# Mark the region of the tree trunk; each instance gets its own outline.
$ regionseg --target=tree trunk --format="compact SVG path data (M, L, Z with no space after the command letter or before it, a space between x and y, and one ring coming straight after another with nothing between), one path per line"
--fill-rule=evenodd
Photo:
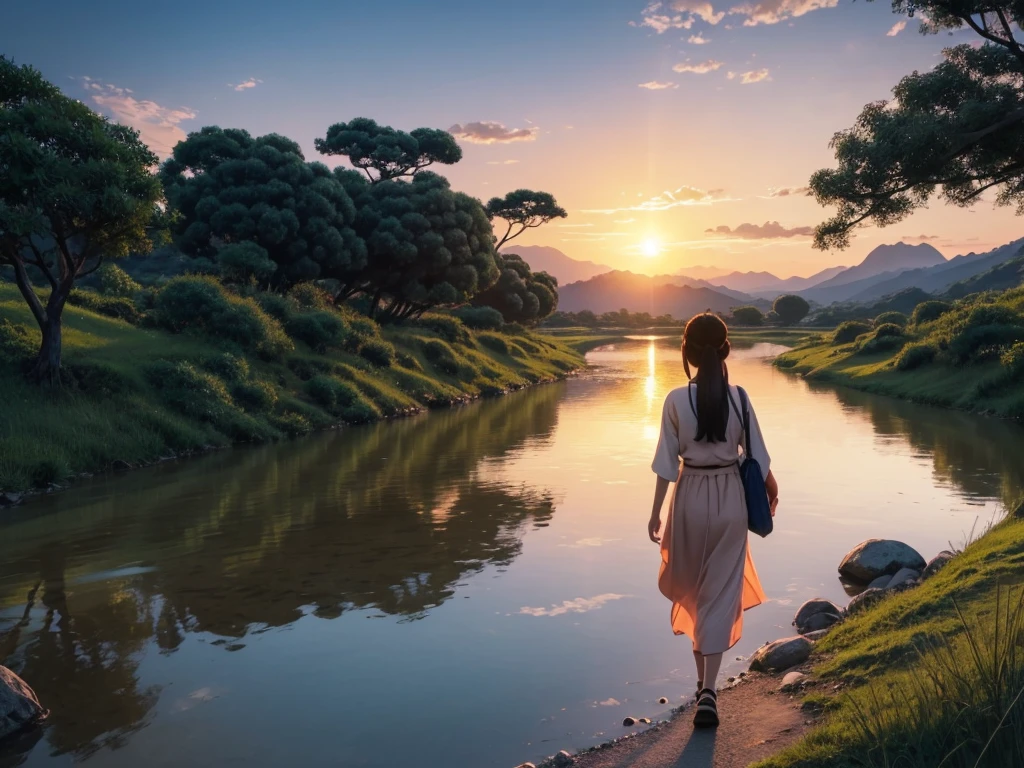
M62 333L61 312L49 312L46 320L42 326L42 341L39 353L30 373L32 379L42 385L51 388L59 388L61 383L60 375L62 346Z

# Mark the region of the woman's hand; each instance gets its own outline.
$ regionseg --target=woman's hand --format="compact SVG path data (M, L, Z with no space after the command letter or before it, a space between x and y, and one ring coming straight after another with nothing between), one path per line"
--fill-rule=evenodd
M774 517L776 513L776 509L778 504L778 496L771 500L770 505L770 512L772 517Z
M662 539L658 536L661 526L660 514L659 516L652 515L648 524L648 532L650 540L655 543L660 545Z

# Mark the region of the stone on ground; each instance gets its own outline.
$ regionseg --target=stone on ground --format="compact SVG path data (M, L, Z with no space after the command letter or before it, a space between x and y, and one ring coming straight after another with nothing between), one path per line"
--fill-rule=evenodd
M828 632L830 628L826 628L828 629L823 629L809 632L804 635L807 639L813 642L816 642L824 637Z
M868 584L868 588L886 589L892 580L892 576L888 574L883 574L872 581Z
M845 556L839 567L839 573L848 579L865 585L884 574L894 574L903 568L909 568L919 571L923 570L926 564L922 556L915 550L903 542L881 539L869 539L860 544Z
M842 609L830 601L822 598L814 598L804 603L798 610L793 621L799 633L803 634L830 626L838 620L842 613ZM836 618L823 624L820 619L814 621L816 616L831 614ZM812 626L813 622L817 626Z
M561 750L556 754L552 760L552 765L558 768L563 768L566 766L571 766L573 762L572 754L565 750Z
M903 568L895 574L887 587L890 590L897 590L909 586L914 582L920 578L920 572L916 570L908 568Z
M790 668L804 662L808 658L813 647L813 643L802 635L778 640L761 647L753 654L750 664L750 670L763 672L780 671Z
M923 579L929 578L939 571L955 557L955 553L945 550L940 552L928 562L922 574Z
M885 594L886 590L875 588L869 588L852 598L846 609L847 615L853 615L862 610L880 601Z
M19 677L6 667L0 666L0 741L44 719L48 713L41 705L34 691Z
M796 671L788 673L784 676L779 690L782 692L791 692L799 689L806 678L806 674Z

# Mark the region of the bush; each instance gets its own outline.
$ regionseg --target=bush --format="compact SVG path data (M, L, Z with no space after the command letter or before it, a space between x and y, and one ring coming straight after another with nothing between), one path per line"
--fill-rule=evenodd
M732 321L734 324L748 326L761 326L764 322L764 315L758 307L750 306L744 306L733 309L732 314Z
M944 314L951 310L954 307L949 302L938 300L929 300L920 303L915 307L911 315L910 322L915 325L927 323L936 320Z
M292 298L275 293L267 292L259 292L254 297L257 303L264 312L278 320L282 323L287 323L294 315L298 310L298 305Z
M795 325L805 318L810 311L810 307L807 301L801 297L796 295L781 295L774 301L772 309L778 316L781 323L785 325Z
M390 367L395 360L396 354L394 346L385 340L379 338L375 338L364 343L359 350L359 355L371 363L379 367Z
M893 311L880 313L873 321L876 327L887 324L894 324L902 328L906 326L908 322L907 316L901 312Z
M380 411L374 404L363 398L360 398L347 407L343 408L340 415L344 422L351 424L356 424L371 423L380 419L382 415Z
M232 404L230 396L222 381L211 374L197 369L190 363L182 361L174 362L160 360L149 364L144 369L145 377L160 393L162 400L173 409L182 414L207 421L215 422L222 418Z
M453 351L445 342L435 339L424 341L423 346L424 353L427 358L439 372L449 375L456 375L459 371L459 365Z
M303 282L295 285L288 292L288 297L294 300L297 305L304 309L331 310L334 306L333 299L329 293L312 282Z
M84 289L75 289L68 295L68 303L94 312L102 315L118 319L131 324L137 324L142 316L133 301L127 298L114 296L104 296Z
M901 335L884 335L882 336L874 336L863 341L857 349L857 353L866 355L895 350L900 348L906 343L906 339Z
M915 343L905 347L896 358L896 366L898 370L905 371L913 370L930 363L935 359L938 350L932 345L928 343Z
M1003 367L1013 379L1024 378L1024 342L1017 342L1001 355L1000 362Z
M23 326L14 324L5 318L0 318L0 360L10 363L20 363L33 358L38 351L36 342L34 342L28 331Z
M836 346L850 343L854 341L861 335L870 331L871 327L867 323L859 321L845 321L838 326L833 333L832 344Z
M948 345L948 349L953 361L958 364L977 363L999 357L1003 349L1014 346L1018 342L1024 340L1024 328L1019 326L1001 325L984 325L972 327L963 327L951 336Z
M109 396L131 391L137 388L136 383L112 365L100 362L70 361L65 361L62 367L69 383L83 391L93 394Z
M142 287L126 272L118 266L112 263L105 263L98 271L97 275L100 286L100 292L105 295L111 297L131 298L141 291Z
M174 278L158 291L154 299L153 320L158 326L175 333L193 332L233 342L266 358L275 358L294 348L278 320L265 313L254 300L231 295L214 277L184 276Z
M250 374L250 367L248 361L243 357L229 353L221 353L204 358L200 363L203 368L228 382L238 382L247 380Z
M488 333L482 333L478 335L478 341L483 345L494 351L503 354L509 354L509 347L504 337L496 334Z
M874 333L875 338L896 337L904 336L903 327L895 323L884 323L876 326Z
M277 264L270 259L267 251L252 241L245 241L230 244L220 249L216 255L216 261L223 279L233 282L245 283L250 281L265 284L277 270Z
M468 328L479 330L495 330L500 329L504 322L501 312L492 307L483 306L479 307L464 307L453 311L453 315L461 321Z
M324 352L328 347L343 348L351 341L353 334L350 327L338 313L328 310L314 310L300 313L292 317L286 324L287 333L293 338L305 343L317 352Z
M428 313L423 315L416 321L417 325L430 329L450 343L467 343L470 339L470 334L461 320L457 317L436 313Z
M306 391L312 400L326 409L333 412L350 405L359 399L361 395L356 387L333 376L320 374L313 377L305 385Z
M412 355L403 351L396 351L396 359L400 366L414 370L422 370L422 367L416 358Z
M261 413L270 411L276 404L278 397L278 390L271 384L265 381L252 380L236 382L232 386L230 392L234 401L246 411Z

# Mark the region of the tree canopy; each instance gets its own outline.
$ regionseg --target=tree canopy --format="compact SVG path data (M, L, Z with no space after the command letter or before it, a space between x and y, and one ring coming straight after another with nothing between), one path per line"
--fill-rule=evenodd
M754 306L743 306L732 309L732 317L734 322L741 325L756 326L762 325L764 321L764 315L761 310Z
M490 306L500 311L506 322L515 322L527 325L534 325L551 315L557 307L558 295L556 278L545 272L533 272L527 262L515 254L497 254L497 261L500 275L494 285L474 297L473 304L477 306Z
M314 143L317 150L321 154L347 157L353 166L365 172L370 182L375 183L415 174L434 163L451 165L462 159L462 151L454 137L443 129L419 128L406 132L387 126L378 125L373 119L358 117L348 122L337 123L329 127L325 138L317 138Z
M132 129L106 120L78 101L66 97L35 70L0 57L0 262L13 268L16 283L42 332L42 344L31 375L50 385L59 385L61 357L61 321L63 309L76 280L100 267L104 259L148 251L152 246L150 234L161 219L158 204L162 199L160 183L150 170L158 160ZM29 270L43 276L45 292L37 292Z
M524 189L519 189L507 194L504 198L494 197L486 205L487 216L491 219L499 218L505 221L507 225L505 233L499 238L495 247L499 249L508 242L530 228L536 228L556 218L567 218L567 212L558 205L553 195L545 192L540 192Z
M848 247L852 230L865 221L882 227L901 221L936 194L945 202L962 207L971 206L986 190L996 190L996 205L1016 205L1018 214L1024 213L1024 51L1014 34L1024 20L1024 4L1002 0L893 0L893 10L901 14L925 16L922 32L970 28L985 42L979 48L965 43L943 50L943 61L929 72L908 74L893 90L893 100L867 104L853 127L835 134L831 143L838 167L816 171L809 184L819 204L839 207L835 216L817 227L814 244L821 249Z
M352 228L357 210L340 179L322 163L306 162L297 143L275 133L256 138L243 130L210 126L188 136L174 148L173 156L162 165L161 175L169 202L180 217L176 226L181 249L191 255L217 260L218 251L225 246L249 242L263 250L276 269L258 264L257 251L236 251L229 260L233 276L244 252L250 265L279 289L306 280L329 278L346 281L366 265L366 246Z
M778 315L780 322L786 325L793 325L798 323L806 317L810 310L810 307L807 301L801 297L796 295L782 295L777 298L773 304L773 311Z

